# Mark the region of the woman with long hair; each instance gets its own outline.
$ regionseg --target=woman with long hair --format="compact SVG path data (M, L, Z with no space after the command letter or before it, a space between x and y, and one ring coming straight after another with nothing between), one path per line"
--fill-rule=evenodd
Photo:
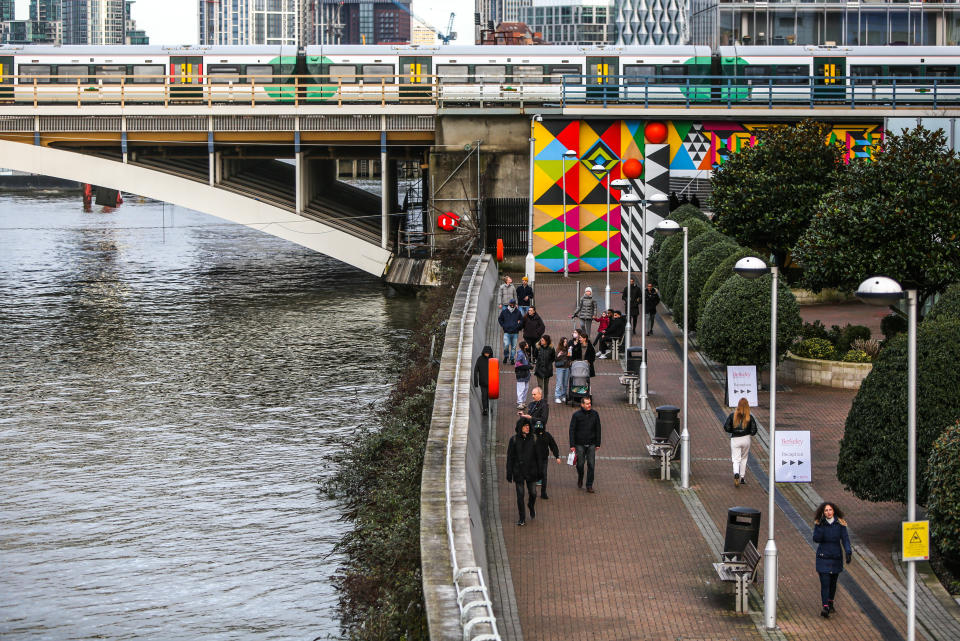
M518 345L515 361L517 404L518 409L522 409L525 407L527 394L529 387L532 366L530 363L529 346L526 341L521 340Z
M565 336L560 338L559 342L556 349L555 358L556 383L554 393L555 403L559 404L565 401L567 395L567 391L571 359L569 340Z
M843 571L845 555L847 565L852 561L852 551L846 524L842 510L833 502L823 502L817 509L814 520L813 542L818 543L816 554L816 569L819 575L821 587L821 616L827 618L835 611L834 601L839 573Z
M731 456L734 474L734 486L745 485L745 475L751 442L751 436L757 434L757 427L755 419L751 416L749 404L747 398L740 398L735 411L729 414L724 424L724 429L730 436Z

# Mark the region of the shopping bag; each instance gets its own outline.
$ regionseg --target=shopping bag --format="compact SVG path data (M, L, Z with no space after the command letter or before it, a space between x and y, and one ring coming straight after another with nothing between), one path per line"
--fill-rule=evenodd
M571 451L568 455L567 460L567 464L572 466L576 464L576 453L575 451Z

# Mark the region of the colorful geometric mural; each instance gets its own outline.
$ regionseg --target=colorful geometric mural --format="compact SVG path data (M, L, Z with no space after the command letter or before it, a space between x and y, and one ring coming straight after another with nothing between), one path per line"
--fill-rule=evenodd
M621 192L609 187L610 182L621 177L621 164L631 158L644 161L644 168L657 166L655 171L662 180L662 160L645 157L644 128L648 120L548 120L534 123L535 152L534 167L534 253L538 271L563 272L563 252L566 247L569 271L619 271L627 266L621 264L621 214L618 202ZM747 124L719 121L660 121L667 125L669 154L669 177L709 178L714 167L723 163L729 155L756 143L756 133L771 124ZM835 126L830 133L830 142L840 142L845 148L845 160L870 157L874 148L882 141L883 131L881 124L845 124ZM598 178L590 169L598 164L604 171ZM572 158L563 156L568 151L574 151Z

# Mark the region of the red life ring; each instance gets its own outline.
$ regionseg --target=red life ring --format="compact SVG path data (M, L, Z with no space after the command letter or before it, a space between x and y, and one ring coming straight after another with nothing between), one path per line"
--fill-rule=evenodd
M504 245L502 239L497 239L496 244L496 258L498 262L502 262L504 259Z
M488 358L488 399L499 399L499 363L498 358L494 357Z

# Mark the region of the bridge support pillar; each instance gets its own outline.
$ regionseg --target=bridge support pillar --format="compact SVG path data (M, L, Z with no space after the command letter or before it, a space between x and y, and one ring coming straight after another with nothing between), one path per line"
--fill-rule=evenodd
M386 141L386 131L382 129L381 134L381 204L381 248L386 249L389 245L391 204L390 193L390 173L387 168L389 163Z
M306 203L307 185L305 184L308 178L306 170L306 163L303 150L295 153L295 206L297 214L301 216L306 207Z

